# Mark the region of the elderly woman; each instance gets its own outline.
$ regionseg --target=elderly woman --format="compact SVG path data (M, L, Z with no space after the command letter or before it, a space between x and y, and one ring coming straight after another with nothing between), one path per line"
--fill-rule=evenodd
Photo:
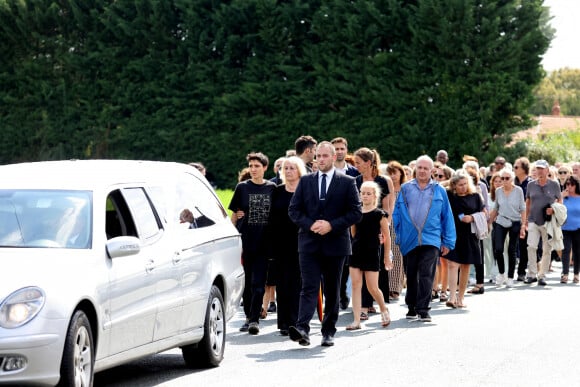
M561 191L564 191L566 188L566 182L568 181L568 177L572 175L572 171L570 167L566 165L563 165L558 168L557 175L558 181L560 185Z
M480 248L480 243L476 235L471 231L471 223L475 221L474 214L485 211L485 206L481 197L477 192L471 177L465 170L459 170L452 177L450 181L448 193L449 199L454 217L455 225L457 236L455 249L453 250L445 257L448 261L448 269L449 299L446 303L447 306L454 308L465 308L464 297L468 282L470 265L474 264L478 264L482 265L482 256ZM458 279L458 270L459 272L459 282ZM456 291L459 285L458 293Z
M298 228L290 219L288 215L288 207L301 176L306 174L306 169L303 161L298 156L291 156L283 161L280 171L280 176L283 183L275 188L272 195L268 234L270 246L270 256L275 256L280 274L277 280L277 325L282 336L287 336L289 327L295 325L298 315L299 298L301 289L301 278L298 255Z
M522 189L514 184L515 174L511 171L506 169L502 169L499 174L503 185L496 189L494 194L495 198L490 215L490 221L493 225L492 240L494 257L498 265L499 274L496 280L496 285L500 286L506 281L505 276L505 264L503 256L506 237L509 234L508 257L508 273L506 287L513 287L513 279L515 272L516 264L517 246L519 238L525 236L525 222L526 207Z

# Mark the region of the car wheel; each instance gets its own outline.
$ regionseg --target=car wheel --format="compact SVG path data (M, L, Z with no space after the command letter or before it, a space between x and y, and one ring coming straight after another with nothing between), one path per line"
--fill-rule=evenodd
M77 387L92 386L93 382L94 360L94 346L92 332L89 320L83 311L76 311L70 323L65 342L61 365L59 386L73 386Z
M208 366L214 367L219 365L223 358L225 347L226 325L223 297L220 291L216 286L212 286L210 293L206 310L204 326L204 338L198 343L182 347L182 351L183 357L187 366L192 368Z

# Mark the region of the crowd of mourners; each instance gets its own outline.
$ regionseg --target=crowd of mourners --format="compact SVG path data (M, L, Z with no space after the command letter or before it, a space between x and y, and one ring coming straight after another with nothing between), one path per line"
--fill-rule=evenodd
M318 143L312 136L301 136L295 142L295 147L273 163L274 178L266 179L270 159L261 152L247 154L248 167L241 171L229 208L232 212L232 221L242 236L242 258L246 282L242 301L246 319L240 330L255 335L260 332L260 320L275 311L279 333L302 345L310 345L310 321L318 309L321 319L322 346L333 346L339 311L352 307L354 320L344 328L357 331L370 314L379 312L383 328L392 322L387 305L404 294L408 320L430 322L430 302L441 302L450 308L466 308L465 293L484 294L486 284L509 288L520 282L544 287L553 261L562 261L561 283L580 283L580 162L550 164L545 160L531 160L521 157L510 162L499 155L490 166L481 166L475 157L466 155L461 160L452 160L452 169L445 149L438 151L434 160L425 154L406 165L394 160L383 164L377 151L363 147L349 154L347 139L340 137Z

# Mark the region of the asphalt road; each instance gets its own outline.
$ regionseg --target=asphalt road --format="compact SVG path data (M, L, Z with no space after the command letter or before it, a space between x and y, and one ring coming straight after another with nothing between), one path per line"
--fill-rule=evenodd
M310 347L302 347L277 333L275 313L261 321L261 333L255 336L237 331L243 320L241 311L229 322L225 358L219 368L189 371L185 366L179 350L170 351L97 374L95 380L96 386L282 386L375 386L379 385L448 386L539 386L580 385L580 285L559 283L560 264L554 263L554 272L548 276L548 286L526 285L518 281L512 290L486 283L485 295L466 295L467 309L449 309L439 302L432 303L432 323L411 322L405 319L406 307L403 299L389 305L393 322L387 329L380 326L380 314L371 315L361 330L350 332L344 328L352 319L352 308L341 311L334 347L320 347L320 324L313 320Z

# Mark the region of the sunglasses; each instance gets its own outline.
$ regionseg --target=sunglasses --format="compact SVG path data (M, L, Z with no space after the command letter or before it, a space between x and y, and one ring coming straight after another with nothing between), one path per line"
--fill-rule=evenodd
M566 174L569 172L567 171L558 171L558 173L561 175Z
M501 177L502 182L503 181L507 181L511 180L511 177Z
M434 177L440 178L440 179L445 177L445 175L441 174L435 174Z

